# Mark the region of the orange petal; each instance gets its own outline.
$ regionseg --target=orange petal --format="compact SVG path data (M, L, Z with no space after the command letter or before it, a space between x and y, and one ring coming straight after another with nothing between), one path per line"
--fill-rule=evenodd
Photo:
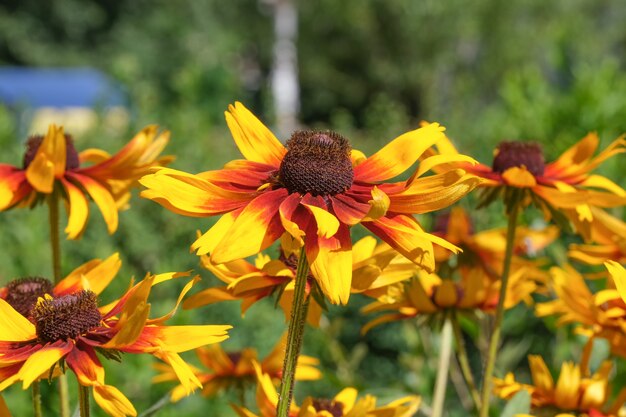
M413 262L431 273L434 269L434 256L433 247L431 241L433 236L426 237L427 234L412 217L401 214L383 217L375 221L361 223L373 233Z
M44 193L51 193L53 190L54 178L60 178L65 173L66 161L66 143L63 128L51 124L37 151L34 159L26 169L26 177L31 185L37 190Z
M287 189L279 189L263 193L250 202L236 219L224 237L215 248L211 256L211 260L216 263L224 263L256 254L268 247L281 236L284 231L278 215L279 206L287 195Z

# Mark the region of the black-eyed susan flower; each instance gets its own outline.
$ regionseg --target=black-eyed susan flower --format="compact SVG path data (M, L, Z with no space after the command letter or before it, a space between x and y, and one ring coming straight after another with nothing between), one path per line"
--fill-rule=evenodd
M281 248L279 259L272 259L267 255L262 253L258 254L253 264L243 259L237 260L222 264L217 264L213 262L211 257L207 255L200 255L201 265L212 273L227 285L211 287L197 293L186 299L183 304L183 309L191 309L206 305L224 301L241 300L241 307L242 315L256 302L268 297L274 296L278 297L277 301L284 313L286 320L290 317L292 305L298 254L290 251L288 245L284 244ZM322 307L314 296L309 305L307 316L308 323L318 327L322 312ZM308 276L305 292L309 294L316 289L316 283L312 276Z
M38 276L24 277L11 281L4 287L0 287L0 298L4 299L8 304L25 317L30 319L32 310L38 299L43 297L47 294L53 297L59 297L75 293L84 290L89 290L98 296L105 289L115 276L121 267L121 262L117 252L104 260L96 259L89 261L75 269L56 285L46 278Z
M223 169L194 175L170 169L161 169L141 179L141 183L148 188L142 195L179 214L198 217L222 215L221 219L191 246L200 255L210 253L213 263L225 263L259 253L286 232L304 246L309 265L323 292L334 303L346 303L350 294L351 254L350 226L360 223L411 260L429 270L434 270L433 241L451 249L456 248L425 232L411 215L440 209L453 203L474 188L480 180L460 169L453 169L430 177L420 178L421 174L439 163L460 160L471 162L471 158L461 155L432 159L424 163L410 180L391 183L385 182L408 170L425 150L443 138L443 128L435 124L403 134L369 158L351 149L348 140L334 132L308 131L295 132L285 146L248 110L239 102L226 111L226 120L236 143L245 159L228 162Z
M581 364L570 362L563 362L556 384L551 373L542 357L537 355L531 355L528 357L533 384L525 384L516 381L513 374L509 373L502 379L494 379L494 393L504 399L510 399L517 393L523 390L527 391L531 396L531 414L523 416L540 416L551 415L563 417L618 417L618 411L626 400L626 389L622 389L614 402L610 404L611 389L610 384L610 374L614 365L609 361L605 361L594 374L590 376L584 360Z
M618 218L613 216L602 210L592 208L592 212L594 217L594 221L591 226L589 240L595 244L574 244L570 245L568 254L570 258L591 265L600 265L610 260L622 263L626 263L626 223Z
M157 275L150 275L129 290L118 300L106 306L99 306L96 293L87 289L55 297L46 294L40 298L32 309L30 321L14 309L8 302L0 298L0 391L19 381L25 389L38 379L49 377L57 366L68 367L75 373L81 386L92 387L95 400L105 412L113 416L135 416L136 412L129 400L114 386L105 385L104 370L97 353L106 358L119 359L120 352L151 354L169 364L188 391L201 387L201 383L178 354L205 345L226 340L229 325L167 326L162 324L173 315L183 296L199 278L195 278L185 286L174 309L163 317L148 320L150 305L147 301L152 285L189 274L168 273Z
M486 193L485 202L491 201L503 190L517 190L523 193L508 193L505 197L507 204L518 203L527 204L532 201L548 215L558 215L555 209L565 214L576 226L578 231L587 237L593 216L591 207L614 207L626 204L626 191L606 177L590 173L609 158L626 151L626 141L623 136L615 140L604 150L594 156L599 144L599 137L594 133L590 133L566 151L554 162L546 163L540 145L536 143L515 141L500 143L496 149L492 166L479 163L474 165L461 162L440 166L435 169L461 168L484 179L481 185L491 188ZM441 156L459 153L447 137L436 145ZM431 148L427 154L431 156L434 152Z
M373 395L368 395L358 398L358 391L354 388L345 388L332 398L319 398L307 397L300 406L292 404L288 415L293 417L412 417L418 409L421 401L420 397L411 395L396 400L386 405L377 407L377 400ZM258 380L257 393L257 405L260 411L258 415L242 407L232 406L240 417L276 417L276 405L278 401L278 394L269 375L262 373L259 367L255 366Z
M557 299L536 305L536 315L541 316L558 315L557 325L562 325L571 323L578 324L577 331L591 338L599 338L606 339L609 343L612 353L626 358L626 270L619 263L609 260L605 265L609 273L606 288L595 293L591 292L582 275L570 266L550 268L552 289Z
M282 371L286 342L286 333L279 341L271 352L262 360L258 360L258 354L255 348L246 348L237 351L227 352L218 344L196 349L195 352L204 369L192 367L194 373L203 386L202 395L208 397L212 396L225 389L233 387L243 389L256 382L255 366L259 367L263 373L268 375L274 380L280 380ZM321 373L316 367L319 361L315 358L301 354L298 359L298 363L295 376L296 380L315 380L321 378ZM162 364L156 364L157 369L162 372L154 378L152 382L165 382L178 380L172 367ZM172 401L176 402L186 395L185 386L179 385L172 390L171 397Z
M160 153L169 140L169 132L159 133L156 126L147 126L116 154L111 156L103 150L91 149L78 153L70 136L64 133L63 128L51 124L45 136L32 136L27 142L22 167L5 164L0 164L0 212L17 206L24 207L32 206L41 201L44 196L53 194L57 189L66 203L69 218L65 231L69 239L76 239L83 233L89 215L88 198L92 199L98 207L106 223L109 233L113 233L118 227L118 210L127 204L130 187L152 167L169 162L169 157L158 159Z

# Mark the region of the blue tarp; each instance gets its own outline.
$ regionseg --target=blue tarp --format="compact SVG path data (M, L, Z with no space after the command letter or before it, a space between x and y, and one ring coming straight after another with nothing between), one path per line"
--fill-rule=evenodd
M48 107L99 107L126 106L126 98L122 91L121 87L100 71L90 68L56 68L0 67L0 102L9 106Z

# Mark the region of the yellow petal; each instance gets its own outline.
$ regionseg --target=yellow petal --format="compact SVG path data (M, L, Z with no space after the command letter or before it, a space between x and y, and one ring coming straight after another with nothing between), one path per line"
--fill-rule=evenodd
M116 231L118 224L118 214L117 205L110 191L97 181L89 177L74 173L70 176L77 180L82 185L92 198L98 207L107 225L107 229L110 234Z
M508 185L520 188L529 188L533 187L537 184L534 175L532 174L524 167L514 167L508 168L503 174L502 172L502 177Z
M26 170L26 178L33 188L40 192L49 194L53 192L55 178L54 174L55 168L52 162L43 154L38 153Z
M116 387L107 385L101 385L99 386L93 386L93 392L94 398L97 404L109 415L115 417L137 416L137 412L132 404Z
M35 157L26 170L26 177L31 185L37 190L44 193L50 193L53 191L54 179L63 176L66 166L66 143L63 128L51 124L37 151Z
M534 387L535 385L541 393L551 393L554 388L554 381L550 372L542 357L538 355L529 355L528 360Z
M614 261L608 261L604 263L604 264L611 276L615 284L617 290L622 300L626 303L626 270L618 263Z
M65 179L61 179L61 182L65 190L67 197L68 224L65 229L69 239L77 239L82 235L89 215L88 203L86 197L80 189Z
M381 190L377 187L375 185L371 191L372 200L368 201L370 208L365 218L362 219L362 221L373 221L378 219L386 214L390 206L390 198Z
M446 308L456 305L458 300L458 296L457 289L455 285L452 281L446 279L442 281L441 285L435 289L434 298L436 304L441 307Z
M330 239L318 238L316 243L307 244L306 251L312 273L320 285L321 289L333 304L346 304L349 298L350 292L352 273L352 261L350 233L347 227L342 225L336 235Z
M356 179L366 182L374 182L383 181L395 177L408 169L420 156L423 152L441 139L445 137L443 133L445 129L437 123L432 123L427 126L408 132L395 139L373 155L354 168Z
M194 349L198 347L214 343L218 343L229 338L227 331L233 327L229 325L185 325L183 326L162 326L157 328L157 337L163 349L172 352L182 352Z
M3 299L0 298L0 341L16 341L14 342L30 340L36 337L36 331L34 325L26 318L20 314Z
M263 163L277 167L279 166L286 151L284 147L265 125L240 102L236 102L234 106L230 104L227 112L225 112L226 121L237 146L244 157L249 160Z
M73 347L72 342L67 342L66 345L59 347L47 346L31 354L22 366L18 374L18 378L23 381L23 388L26 389L37 379L44 373L48 371L51 367L67 354Z
M580 184L587 187L601 188L606 190L616 195L621 196L625 196L626 192L623 188L607 178L599 175L590 175Z
M191 250L196 252L197 255L204 255L213 252L218 243L222 240L226 233L234 223L237 216L237 212L229 212L231 213L224 214L210 229L196 240L191 246Z
M181 384L186 389L186 395L190 394L197 388L202 388L202 384L194 373L192 368L176 353L172 352L164 351L158 353L156 356L168 363L176 375Z
M339 222L337 218L326 210L316 206L302 203L302 205L308 209L314 217L316 222L318 231L317 232L318 236L326 238L330 238L336 234L339 227Z

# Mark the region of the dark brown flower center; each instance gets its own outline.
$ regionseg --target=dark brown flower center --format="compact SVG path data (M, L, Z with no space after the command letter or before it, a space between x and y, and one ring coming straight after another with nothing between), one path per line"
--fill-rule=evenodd
M326 411L330 413L334 417L343 417L343 404L340 402L334 400L321 398L316 398L318 399L313 399L312 404L316 411Z
M508 169L514 167L520 167L524 166L528 171L536 177L543 175L545 167L544 157L540 145L533 142L524 142L513 141L509 142L502 142L498 145L496 154L493 161L493 171L503 173Z
M5 300L18 312L25 317L30 318L32 309L35 305L39 297L42 297L46 294L51 294L53 290L53 283L42 277L25 277L14 280L8 283L6 287L7 292Z
M33 161L44 137L40 135L34 135L29 137L26 143L26 149L23 160L23 168L26 169ZM65 134L66 152L66 170L72 170L79 167L79 157L73 143L73 140L69 134Z
M32 312L38 337L43 343L75 338L100 325L102 317L98 309L96 293L88 290L84 290L77 293L56 298L47 297L36 304Z
M242 353L239 351L235 351L237 352L231 352L227 353L227 355L228 357L235 366L238 364L242 357Z
M286 144L288 151L284 157L279 170L279 181L291 193L299 193L303 195L309 193L314 196L331 196L345 191L351 187L354 178L354 174L350 158L351 147L347 139L336 133L328 131L324 132L316 131L296 131Z

